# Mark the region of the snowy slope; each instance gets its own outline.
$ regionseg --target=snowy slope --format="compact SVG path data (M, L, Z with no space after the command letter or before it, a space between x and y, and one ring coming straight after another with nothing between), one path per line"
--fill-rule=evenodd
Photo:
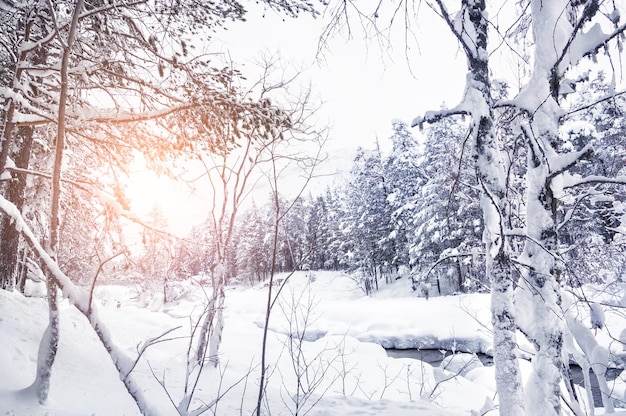
M471 295L426 300L415 296L401 279L368 299L349 277L338 273L318 272L311 284L305 272L294 275L282 292L282 301L273 312L268 343L269 382L265 414L292 415L296 377L288 349L295 320L289 317L293 311L309 319L300 351L309 364L309 377L318 383L299 414L320 415L461 415L489 408L494 397L493 368L478 366L460 377L416 360L389 358L382 347L447 347L459 350L489 351L489 296ZM38 342L47 322L46 305L42 299L26 298L18 294L0 291L0 339L4 347L0 355L0 415L135 415L140 413L123 386L107 354L82 315L63 301L61 344L54 369L49 401L42 407L27 389L34 377ZM117 345L133 357L140 343L175 328L166 341L150 346L133 372L156 414L177 415L171 401L177 404L183 395L189 331L205 295L195 283L183 282L174 287L179 299L163 306L158 289L106 286L97 289L101 318L108 326ZM211 401L220 394L225 394L213 409L217 415L251 414L256 404L263 316L268 288L261 285L254 287L235 287L228 290L225 316L226 322L220 368L204 370L195 406Z

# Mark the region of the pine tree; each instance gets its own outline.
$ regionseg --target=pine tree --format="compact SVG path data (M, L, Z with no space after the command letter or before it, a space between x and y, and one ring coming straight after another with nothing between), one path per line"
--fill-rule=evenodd
M367 293L377 288L382 275L390 273L395 254L394 249L388 238L394 228L391 222L391 209L388 203L389 191L384 172L382 156L378 147L373 151L367 151L363 149L358 149L350 176L350 180L346 190L346 206L348 218L345 219L343 225L351 246L349 252L352 267L361 273Z
M468 160L468 150L464 141L467 127L463 124L452 119L444 119L428 127L423 153L420 157L419 171L422 175L422 182L417 195L411 200L413 232L411 239L411 250L412 262L415 266L417 280L414 285L424 284L436 286L438 294L447 294L482 285L488 286L479 271L484 264L475 253L480 251L480 233L482 229L480 210L476 203L478 197L477 186L472 174L473 170Z
M412 217L420 187L425 183L425 178L419 162L422 156L419 143L412 135L407 124L396 120L393 124L394 133L390 139L392 143L392 150L385 160L385 173L389 190L388 201L390 207L393 224L393 230L388 238L393 245L396 255L391 264L397 269L401 266L409 266L410 260L409 255L413 231L413 224Z

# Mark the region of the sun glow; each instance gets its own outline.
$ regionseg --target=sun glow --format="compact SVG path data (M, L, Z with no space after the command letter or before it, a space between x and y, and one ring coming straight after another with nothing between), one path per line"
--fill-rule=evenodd
M193 225L199 223L203 217L204 204L190 192L185 189L184 185L164 175L160 175L148 168L142 155L138 154L128 170L129 181L125 191L126 195L130 202L130 210L133 215L149 224L155 210L159 210L167 221L167 230L177 235L181 236L188 232Z

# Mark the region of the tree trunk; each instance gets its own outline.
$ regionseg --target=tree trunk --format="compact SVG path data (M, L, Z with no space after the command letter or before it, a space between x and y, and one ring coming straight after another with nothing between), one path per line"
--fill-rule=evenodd
M19 260L19 250L20 234L10 222L10 218L3 216L0 222L0 253L0 288L7 290L13 290L18 279L17 274L17 267ZM18 137L21 138L19 148L14 161L17 167L27 169L29 164L30 156L32 148L33 136L33 127L18 128ZM21 213L24 206L24 191L26 187L26 176L22 174L13 174L14 178L9 183L6 198L13 203ZM23 291L22 285L18 285L18 290Z
M223 312L225 304L225 271L223 267L219 272L218 281L218 285L214 289L214 316L212 320L213 329L209 334L209 350L208 352L210 364L217 368L219 361L219 352L224 326Z
M58 249L60 226L60 218L61 176L65 144L66 122L66 114L67 100L69 87L68 83L69 75L69 62L72 46L74 42L78 25L78 19L83 8L84 0L77 0L73 13L69 32L66 40L59 39L62 45L61 52L60 85L57 120L57 130L55 146L55 153L52 178L51 216L50 221L50 248L52 253L56 254Z
M61 84L59 94L59 102L57 120L57 135L55 157L52 179L52 190L50 228L50 245L49 249L51 257L55 259L58 248L59 238L59 221L61 173L65 136L65 110L67 106L69 58L71 47L75 38L79 15L83 7L83 0L77 0L73 13L69 34L64 43L62 39L58 40L63 44L61 56ZM50 273L46 273L49 311L49 323L39 349L37 368L38 369L34 384L40 404L46 401L49 389L51 370L55 360L59 341L59 312L56 298L57 292L56 284L53 277Z
M514 311L512 276L509 261L504 252L500 252L493 259L488 256L487 272L491 274L491 305L493 336L495 375L501 415L522 415L524 410L523 392L518 359L515 353L517 346L516 333L517 329Z
M8 161L15 139L22 139L17 141L17 150L14 162L16 167L28 169L33 139L33 127L20 127L15 134L14 116L16 109L16 100L9 96L6 103L6 111L1 140L0 155L0 173L3 173ZM0 263L0 289L12 290L15 286L19 246L19 233L10 223L8 217L3 217L0 223ZM45 62L46 56L44 47L34 51L28 51L24 50L20 52L15 63L13 82L13 91L17 96L21 88L22 78L25 68L32 64L37 65ZM10 181L6 189L5 197L16 205L19 210L23 210L24 202L24 191L26 184L26 179L24 175L13 175L14 179ZM18 31L24 35L22 40L25 44L31 40L31 32L36 25L35 20L42 14L48 13L46 6L34 5L26 19L18 24Z
M206 315L202 324L198 340L198 344L196 350L196 361L199 366L202 366L204 361L205 355L206 354L209 335L212 331L213 325L215 305L215 300L212 295L212 297L206 307Z
M267 357L267 340L269 329L269 323L273 302L274 302L272 288L274 283L274 279L276 271L276 264L278 252L279 223L280 221L280 206L278 196L278 192L274 192L274 198L275 218L273 228L273 238L271 258L270 281L269 283L265 315L261 352L261 369L259 387L255 412L256 416L261 416L261 409L266 387L267 367L266 363Z
M436 0L442 16L461 45L467 58L468 73L464 100L453 113L469 113L472 117L473 156L477 178L482 191L480 201L484 225L482 238L485 249L485 274L491 283L491 308L494 343L494 362L500 415L519 416L524 414L523 392L519 364L515 354L517 349L516 334L517 329L513 296L513 276L510 261L510 249L506 233L506 226L509 222L506 192L506 173L499 145L494 134L493 98L491 94L488 42L489 22L486 11L486 0L463 0L461 10L454 18L449 14L443 0ZM444 111L443 115L426 117L428 121L435 122L449 114Z
M545 176L547 169L544 164L536 165L536 161L530 160L529 176L535 180L529 184L527 206L528 213L527 234L529 238L526 242L522 258L529 266L529 271L523 285L531 295L531 315L533 319L533 327L529 332L536 346L536 353L532 360L533 368L527 387L528 400L533 402L533 409L543 415L557 415L561 414L560 397L560 384L562 376L563 319L561 305L560 271L554 256L557 248L556 213L556 202L549 185L549 181Z
M206 309L206 315L201 328L201 332L198 339L198 345L196 353L197 364L202 365L205 358L208 354L209 361L215 368L219 363L219 348L221 341L224 325L223 312L225 301L225 268L221 260L218 265L214 268L212 279L212 295Z
M16 273L16 277L18 289L19 293L25 293L25 289L28 271L28 263L27 265L28 260L29 250L27 246L23 246L17 255L21 258L18 261L18 269Z
M561 396L560 383L562 379L563 317L561 306L561 272L556 258L558 251L557 212L557 199L553 193L551 185L552 178L560 172L551 172L551 157L558 157L558 133L561 109L558 103L559 75L565 68L555 68L561 54L567 47L568 38L573 29L567 18L567 11L573 6L569 0L552 0L549 5L540 0L531 0L532 29L535 45L535 57L532 77L522 93L534 99L531 105L534 111L530 116L530 126L524 130L528 143L527 184L526 207L527 212L526 239L521 259L528 267L527 275L521 285L530 297L529 314L533 320L527 329L536 349L533 359L533 369L527 385L527 401L533 404L533 412L544 415L561 415Z
M49 391L52 367L53 366L58 348L60 334L59 315L57 292L57 287L53 277L49 271L45 271L47 278L47 295L49 314L49 322L47 327L41 340L38 352L37 368L37 372L35 380L32 386L37 396L38 401L43 405L46 403Z
M498 144L493 131L493 103L489 73L488 32L488 23L485 0L464 1L469 20L476 34L476 45L467 45L466 52L468 57L469 77L467 93L483 104L482 111L478 108L473 109L474 132L475 136L474 155L475 165L479 182L483 190L481 197L481 205L484 221L483 242L485 246L486 268L486 276L491 280L491 308L494 337L494 358L497 390L501 415L514 416L523 414L524 404L519 364L515 355L517 347L513 295L513 279L511 271L509 248L505 233L507 207L505 179L506 175Z

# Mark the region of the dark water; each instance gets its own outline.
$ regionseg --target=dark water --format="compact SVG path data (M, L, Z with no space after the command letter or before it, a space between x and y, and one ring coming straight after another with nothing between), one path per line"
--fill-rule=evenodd
M410 358L417 359L430 364L434 366L438 366L442 362L443 358L453 354L451 351L434 349L423 349L419 350L415 349L386 349L387 355L393 358ZM493 365L493 358L487 354L478 353L477 356L485 366L489 366Z
M438 366L446 356L452 355L451 351L432 349L424 349L420 350L414 349L387 349L386 351L388 356L394 358L408 358L417 359L430 364L434 366ZM589 377L595 406L602 406L602 401L597 379L592 370ZM572 381L577 385L584 386L583 370L578 365L570 365L570 369ZM489 366L493 365L493 357L478 352L477 356L485 366ZM618 377L622 369L609 368L606 374L607 380L611 381Z

